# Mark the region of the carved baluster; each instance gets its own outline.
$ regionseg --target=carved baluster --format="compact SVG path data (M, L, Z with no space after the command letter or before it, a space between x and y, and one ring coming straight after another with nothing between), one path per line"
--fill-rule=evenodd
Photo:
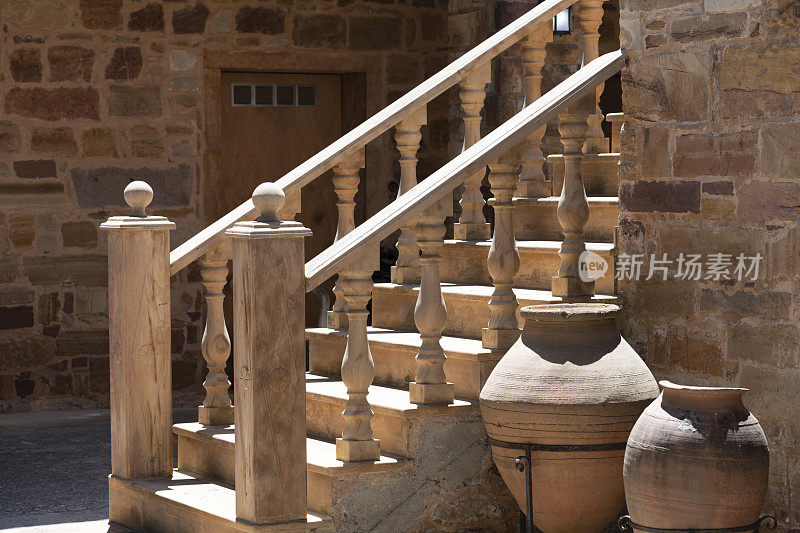
M552 295L562 297L571 297L594 295L594 281L582 281L579 276L579 257L586 249L583 239L583 230L589 216L589 208L582 178L582 149L587 129L587 113L581 109L591 109L591 101L576 104L565 113L559 115L559 129L564 150L564 177L563 186L558 205L557 214L564 236L564 240L558 252L561 259L558 275L552 278Z
M204 255L200 262L202 281L205 288L205 297L207 306L206 323L201 345L202 354L207 364L208 372L203 384L206 390L205 400L199 408L198 419L202 425L228 425L233 423L233 409L228 392L230 384L225 371L227 361L231 351L231 344L225 321L223 309L224 299L223 288L226 284L228 272L227 262L232 253L230 239Z
M421 126L427 123L427 116L426 107L424 106L409 117L398 124L395 129L395 136L397 148L400 153L399 161L401 174L398 194L398 198L417 184L417 159L416 154L419 148L422 135L420 130ZM419 252L413 222L402 228L396 245L398 250L398 258L395 266L391 267L391 279L393 283L415 283L419 278Z
M340 275L348 323L348 333L346 346L341 368L342 381L347 389L348 396L343 413L345 426L341 437L336 440L336 459L347 462L378 460L380 455L380 444L378 439L374 439L370 423L373 413L367 399L368 390L374 378L374 364L367 338L368 303L371 297L373 285L372 276L374 271L379 268L379 250L375 246L350 263L358 269L346 269Z
M579 19L583 31L584 65L599 57L599 28L602 21L604 0L580 0ZM600 84L596 87L594 110L587 116L588 128L585 141L582 149L583 153L604 153L609 151L609 140L605 137L601 127L603 116L599 106L599 98L603 91L604 84Z
M511 150L489 165L489 179L494 197L492 203L494 210L494 230L487 263L494 288L489 304L490 318L488 325L482 332L482 344L484 348L501 351L505 351L512 346L519 336L519 327L516 315L518 304L513 291L514 280L520 266L520 258L513 231L513 197L520 171L519 159L517 150Z
M552 37L552 29L550 21L535 27L522 42L521 56L524 69L526 98L525 105L529 105L538 99L542 94L541 86L542 76L541 72L545 63L546 51L545 47ZM517 193L520 197L536 198L550 195L550 183L546 181L543 169L545 161L541 148L541 144L547 127L545 124L526 139L525 148L522 159L523 165Z
M338 213L337 232L334 240L337 241L355 228L354 214L355 206L354 198L358 190L360 169L365 166L365 150L361 148L334 167L333 184L338 197L337 207ZM347 325L347 316L344 310L345 306L345 299L342 294L342 287L341 276L338 276L333 290L335 297L334 305L328 313L328 327L334 329L345 329Z
M458 222L454 226L454 235L456 239L467 240L485 240L489 238L490 225L484 221L483 207L485 203L480 187L485 171L481 169L465 181L460 203L462 211ZM464 115L464 149L468 148L480 139L481 109L483 108L485 96L485 85L491 81L491 65L487 63L469 74L460 84L460 90L459 94Z
M416 357L418 369L415 381L409 384L410 402L418 404L431 404L452 403L454 396L454 384L447 382L443 366L446 359L440 341L447 317L447 311L441 290L440 275L441 249L445 232L444 220L452 214L452 202L449 197L445 197L417 218L416 234L421 252L421 278L420 289L414 313L415 322L421 338L421 346Z

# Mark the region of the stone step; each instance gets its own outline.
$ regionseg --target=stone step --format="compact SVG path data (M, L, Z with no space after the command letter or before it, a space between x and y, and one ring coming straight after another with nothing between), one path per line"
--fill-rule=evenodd
M488 272L487 261L491 241L478 241L446 240L442 249L441 276L443 282L482 285L491 285L491 278ZM519 288L545 290L550 290L552 277L557 274L560 263L560 259L557 253L561 245L561 241L525 241L519 240L517 244L520 256L520 267L514 285ZM600 255L609 265L607 274L596 281L596 292L602 294L615 294L613 243L586 243L587 249Z
M583 156L583 180L586 194L590 196L618 196L618 171L619 153L601 153L599 154L587 154ZM550 176L552 176L552 195L560 195L563 186L564 162L562 154L554 154L547 157L547 164L550 169Z
M324 531L333 531L333 525L330 519L310 512L305 523L286 523L267 525L255 525L236 520L234 489L229 485L175 470L171 478L127 479L109 476L109 520L141 532L199 533L248 533Z
M515 212L514 222L515 234L519 240L540 240L561 241L563 237L557 216L558 196L541 198L514 198ZM607 197L588 197L589 218L584 229L584 241L613 243L614 230L618 219L618 199L615 195Z
M368 400L374 413L371 424L375 438L379 439L382 453L404 458L416 458L415 436L412 427L423 419L429 419L437 417L444 419L454 415L468 415L479 413L478 403L458 399L449 405L421 406L410 403L408 391L376 385L372 385L369 390ZM308 373L306 377L307 433L314 438L332 441L341 436L344 426L342 414L347 396L345 385L337 379Z
M419 333L415 331L408 332L369 327L368 332L368 339L375 366L375 384L407 390L409 382L414 380L417 370L417 363L415 359L420 343ZM455 384L455 395L459 398L477 400L481 389L491 371L499 360L500 356L482 348L480 340L451 337L443 337L441 343L447 357L444 367L448 381ZM346 344L347 331L324 328L310 328L305 330L309 344L309 369L312 373L340 379L341 364Z
M494 287L485 285L466 285L447 283L442 283L442 291L448 311L446 324L443 335L472 339L481 339L482 329L487 325L489 317L488 302ZM418 285L379 283L374 285L372 305L372 323L374 327L403 331L414 331L416 328L413 315L419 289ZM554 297L550 291L515 288L514 291L520 307L532 305L559 303L563 301L560 297ZM598 295L591 298L591 301L601 303L616 303L616 296ZM521 328L523 323L517 310L517 316ZM588 297L574 301L589 301Z
M355 477L364 477L363 481L369 483L369 476L387 472L401 470L410 466L410 462L382 455L377 462L344 463L336 459L335 443L311 438L306 438L308 509L329 516L331 511L332 486L339 482L352 483ZM173 425L173 431L178 437L178 471L199 476L230 485L234 484L235 474L234 455L235 439L234 426L204 426L198 423L186 423Z

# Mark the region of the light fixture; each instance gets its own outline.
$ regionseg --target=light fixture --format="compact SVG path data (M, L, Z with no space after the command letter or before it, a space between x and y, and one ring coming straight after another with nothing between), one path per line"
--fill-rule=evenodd
M570 32L570 8L568 8L559 13L554 17L553 22L553 33L556 35L568 35Z

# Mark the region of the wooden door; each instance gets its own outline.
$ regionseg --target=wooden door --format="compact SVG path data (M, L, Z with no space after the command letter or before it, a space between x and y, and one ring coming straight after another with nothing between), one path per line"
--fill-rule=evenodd
M221 95L221 186L213 194L218 194L216 219L250 197L254 188L263 181L275 181L334 141L342 135L342 120L341 75L226 72L222 74ZM307 261L331 245L335 237L337 221L336 196L332 184L332 171L328 171L302 190L302 209L297 219L314 232L304 243ZM306 299L306 324L317 327L320 319L321 303L318 297L309 294ZM332 284L328 282L323 287L330 297Z

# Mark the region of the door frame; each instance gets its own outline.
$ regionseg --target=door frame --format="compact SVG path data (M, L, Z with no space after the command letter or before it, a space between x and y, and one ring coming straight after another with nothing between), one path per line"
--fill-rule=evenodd
M282 50L266 51L239 51L205 50L203 54L203 96L205 129L204 172L199 182L202 218L209 224L209 214L215 211L214 202L217 196L211 193L221 187L221 110L222 72L227 71L238 71L271 73L334 74L342 76L342 130L347 132L384 107L386 91L382 83L382 65L379 57L349 52L315 52ZM379 183L380 176L391 172L391 167L387 168L376 142L367 145L365 175L360 184L356 208L356 224L362 222L368 213L378 210L373 206L367 206L368 199L367 188L369 183ZM330 207L335 213L335 206Z

